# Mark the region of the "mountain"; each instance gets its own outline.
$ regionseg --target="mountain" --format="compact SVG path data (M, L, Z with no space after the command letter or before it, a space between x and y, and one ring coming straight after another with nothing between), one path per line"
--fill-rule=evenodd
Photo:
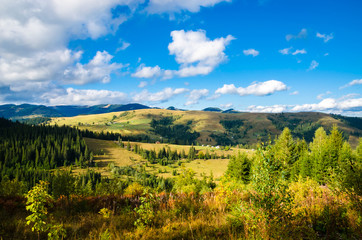
M49 107L41 105L22 104L20 105L9 104L5 105L0 105L0 117L11 119L29 118L36 117L58 117L63 116L62 114L55 110Z
M240 113L240 112L233 109L229 109L222 111L222 113Z
M209 107L204 109L201 111L214 112L222 112L222 109L214 107Z
M113 112L134 110L143 109L149 109L150 107L141 104L133 103L121 105L122 104L115 104L88 106L52 106L36 105L26 104L16 105L12 104L0 105L0 117L11 119L24 119L40 117L71 117L81 115L95 114L99 114Z
M173 106L171 106L166 109L167 110L180 111L186 111L188 110L176 108Z
M52 108L63 115L61 116L70 117L80 115L98 114L105 113L114 112L125 111L143 109L149 109L150 107L141 104L135 103L131 103L129 104L122 105L118 104L108 104L89 106L59 106L49 107Z

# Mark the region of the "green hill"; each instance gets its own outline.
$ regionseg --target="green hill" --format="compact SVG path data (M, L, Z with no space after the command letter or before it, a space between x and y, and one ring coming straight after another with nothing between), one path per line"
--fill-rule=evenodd
M269 138L274 139L276 135L280 134L284 127L289 127L295 137L303 138L307 141L311 141L315 130L320 127L324 127L328 132L335 123L343 133L345 138L349 140L352 145L356 145L358 137L362 136L361 122L362 118L344 116L313 112L289 113L280 113L276 114L266 113L226 113L203 111L183 111L159 109L140 109L142 110L127 111L71 117L52 118L51 124L76 126L82 129L87 129L95 131L108 131L120 133L124 135L142 135L147 136L147 141L168 141L172 143L184 144L191 143L192 138L196 136L195 143L207 145L234 145L238 144L249 145L255 144L259 140L267 142ZM156 128L150 124L153 119L167 121L159 121L163 128ZM185 136L185 139L178 138L178 142L173 142L173 136ZM182 134L178 131L190 132L190 134ZM185 129L180 126L187 126Z

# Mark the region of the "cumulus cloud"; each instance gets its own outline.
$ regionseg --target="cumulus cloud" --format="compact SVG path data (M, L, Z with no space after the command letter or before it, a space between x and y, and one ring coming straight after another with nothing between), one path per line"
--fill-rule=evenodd
M21 0L17 1L2 1L0 9L0 86L7 86L13 94L20 91L26 91L25 87L34 89L38 95L42 94L42 89L36 86L55 85L52 87L62 89L61 84L85 84L91 82L109 82L111 73L123 67L123 64L111 63L112 56L105 52L99 51L89 63L85 64L80 63L82 52L71 50L67 48L69 41L73 39L97 38L116 31L119 25L126 20L142 0L112 0L98 1L76 0L66 0L32 1ZM118 6L123 6L131 10L126 14L111 11ZM127 47L127 43L122 43L121 48Z
M60 79L63 74L64 69L81 58L82 52L73 52L67 49L39 52L26 56L21 56L13 54L8 54L4 57L0 57L0 86L3 85L9 86L13 91L22 91L24 85L35 84L42 82L48 82L52 80Z
M144 90L141 92L133 96L133 101L140 102L165 102L177 95L179 95L185 93L189 91L188 89L182 88L173 89L168 87L159 92L153 93L148 92L148 90Z
M297 105L292 108L291 111L322 111L339 112L347 110L350 111L361 111L362 109L362 98L348 99L338 100L331 98L328 98L324 99L320 102L316 104L309 104Z
M162 0L150 0L147 8L148 12L153 13L161 13L165 12L170 13L185 11L194 12L199 12L201 7L211 7L221 2L231 2L231 0L166 0L168 1Z
M252 112L270 113L279 113L283 112L287 110L287 106L283 105L264 106L260 106L252 105L247 108L247 111Z
M268 80L270 81L261 82L252 84L245 88L241 87L237 87L236 88L234 84L224 84L224 86L220 88L218 88L215 92L216 95L221 94L237 94L241 96L251 95L262 96L269 95L279 91L282 91L287 90L287 86L282 82L275 80Z
M317 61L313 60L312 61L309 68L308 67L308 71L310 71L316 69L319 65L319 63Z
M188 100L185 104L186 106L191 105L197 104L201 98L202 99L209 95L209 90L207 89L195 89L191 91L188 96Z
M148 67L143 64L139 66L137 70L132 76L138 78L153 78L161 76L161 75L163 71L158 65L154 67Z
M227 57L224 51L226 47L234 37L229 35L225 38L222 37L211 40L206 37L206 32L202 30L196 31L187 31L182 30L178 31L172 31L171 36L173 41L169 44L168 48L171 55L175 55L176 61L181 65L179 70L172 73L181 77L186 77L198 75L207 75L216 67L227 59Z
M247 55L252 55L254 57L259 55L259 51L258 51L254 49L246 49L248 50L243 50L244 55L249 56Z
M339 88L341 89L349 87L356 85L358 85L362 84L362 79L356 79L352 81L345 85Z
M176 62L180 64L179 70L169 70L161 69L158 65L154 67L146 67L143 63L132 76L139 78L151 78L160 77L164 79L169 79L176 76L181 77L189 77L199 75L206 75L213 71L219 64L227 60L227 56L224 52L226 46L235 38L229 35L225 38L222 37L211 40L206 37L206 32L202 30L194 31L188 31L181 30L179 31L171 31L172 42L168 46L170 55L175 55Z
M307 36L307 29L303 28L297 35L290 34L286 35L286 40L289 41L293 39L299 39L306 38Z
M316 37L323 39L323 40L325 43L328 42L328 41L333 39L334 37L333 33L327 34L322 34L318 32L316 33Z
M316 111L323 112L340 114L357 115L362 113L362 98L354 98L357 96L351 96L347 97L343 97L338 99L328 98L324 99L318 103L297 105L283 105L261 106L257 106L253 105L248 107L246 111L255 112L268 112L272 113L287 112L295 112Z
M75 67L70 67L64 71L64 78L61 80L65 83L70 83L79 85L83 85L88 83L97 82L108 83L110 80L110 74L124 67L124 64L113 63L109 63L113 57L112 55L105 51L102 52L98 51L92 60L87 64L77 63Z
M40 98L44 100L48 105L95 105L104 103L115 104L125 103L129 101L128 100L127 94L118 91L100 90L89 90L68 88L64 90L59 89L55 91L44 93Z

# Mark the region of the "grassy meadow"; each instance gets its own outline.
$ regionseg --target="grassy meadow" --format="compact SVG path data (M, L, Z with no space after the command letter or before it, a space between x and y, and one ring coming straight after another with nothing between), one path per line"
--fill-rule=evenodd
M93 170L102 174L102 176L112 177L109 167L110 164L120 167L131 166L144 166L149 173L155 174L158 176L167 178L170 177L176 177L171 173L175 170L180 171L180 164L171 164L166 166L162 166L158 164L148 164L140 155L119 146L116 142L104 140L85 138L86 143L89 148L94 154L94 161L97 167L89 167ZM207 160L201 159L196 159L192 161L181 160L180 162L186 169L191 169L196 173L196 177L200 178L204 175L208 176L212 173L216 180L220 178L226 171L229 160L228 158L224 159L211 159ZM172 150L176 150L179 152L184 151L187 155L190 148L190 146L182 145L142 143L134 142L130 142L131 146L138 145L144 149L149 150L154 150L158 151L164 148L168 148ZM194 146L197 151L214 153L219 156L223 155L226 157L229 155L235 155L240 152L244 152L251 156L254 152L252 150L235 148L231 148L230 150L225 150L217 149L209 146ZM84 174L88 169L77 167L72 167L73 174Z

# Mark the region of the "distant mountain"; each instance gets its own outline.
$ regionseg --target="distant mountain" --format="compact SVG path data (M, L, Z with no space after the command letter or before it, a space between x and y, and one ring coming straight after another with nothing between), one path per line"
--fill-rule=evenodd
M149 109L150 107L140 104L134 103L130 103L132 104L119 105L121 104L108 104L89 106L59 106L49 107L52 108L63 115L62 116L70 117L80 115L98 114L105 113L123 111L125 111L143 109Z
M179 111L185 111L187 110L183 109L176 108L173 106L168 107L166 110Z
M11 119L36 118L34 117L71 117L81 115L97 114L113 112L134 110L143 109L149 109L150 107L140 104L135 103L120 105L122 104L115 104L88 106L52 106L36 105L26 104L16 105L12 104L0 105L0 117Z
M215 112L222 112L222 109L214 107L209 107L204 109L201 111Z
M221 112L224 113L240 113L240 112L233 109L228 109L224 111Z
M41 105L21 104L22 105L7 104L5 105L0 105L0 117L2 117L10 119L31 118L32 117L59 117L63 116L62 114L55 110L49 107Z

